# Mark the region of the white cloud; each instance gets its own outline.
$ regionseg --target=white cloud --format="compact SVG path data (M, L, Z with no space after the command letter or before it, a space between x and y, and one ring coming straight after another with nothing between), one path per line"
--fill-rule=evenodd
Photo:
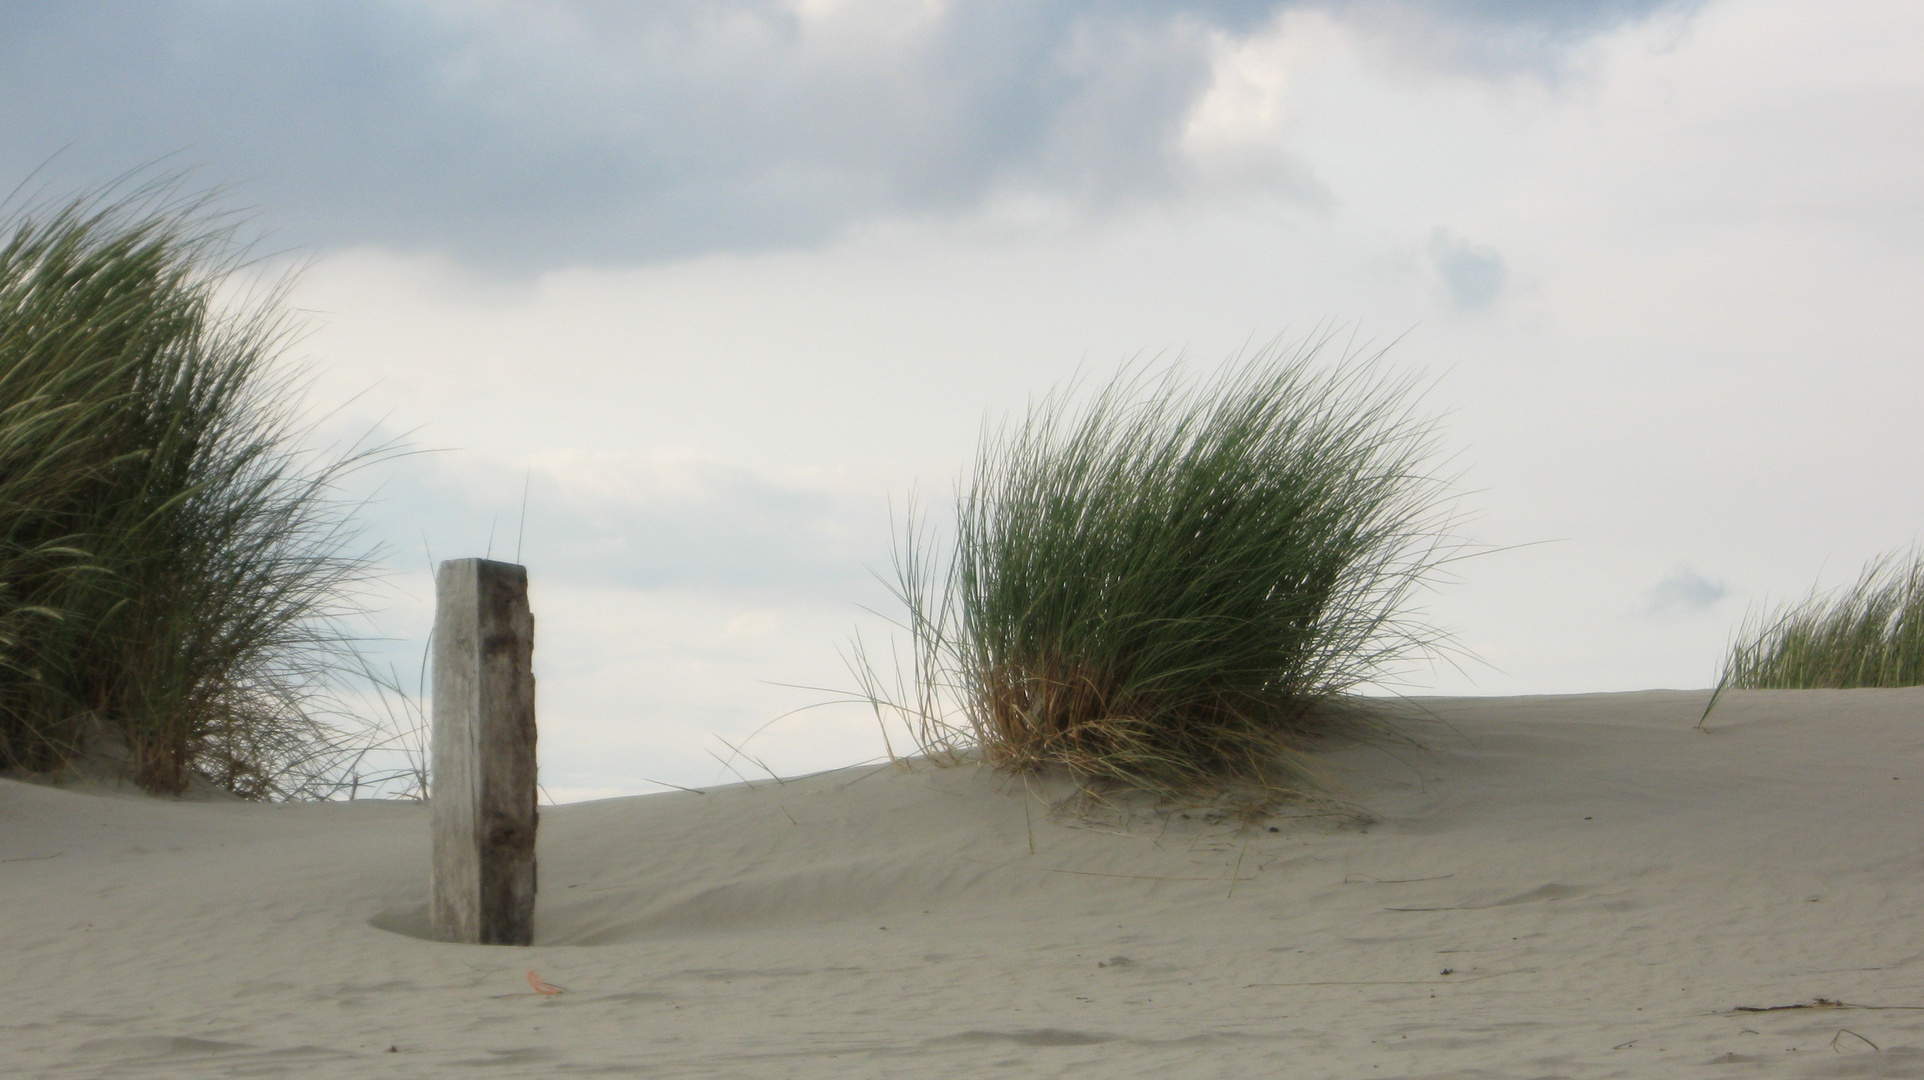
M366 478L381 485L364 515L384 536L421 538L395 552L399 566L418 565L424 545L437 559L480 555L525 562L552 580L617 584L633 587L782 588L820 595L844 594L867 576L866 565L886 554L886 492L851 489L845 479L819 471L758 469L685 450L666 449L644 454L605 453L562 446L513 461L467 452L406 457Z

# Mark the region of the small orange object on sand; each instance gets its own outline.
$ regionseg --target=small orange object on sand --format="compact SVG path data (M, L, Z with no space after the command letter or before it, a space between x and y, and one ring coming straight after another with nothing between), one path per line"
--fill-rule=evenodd
M552 996L562 994L565 988L551 984L541 979L532 969L526 972L527 981L534 991L543 995Z

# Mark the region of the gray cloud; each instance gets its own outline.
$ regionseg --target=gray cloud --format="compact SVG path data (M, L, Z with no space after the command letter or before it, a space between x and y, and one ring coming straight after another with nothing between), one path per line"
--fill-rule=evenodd
M0 173L17 178L53 159L43 178L56 188L94 182L163 157L205 182L234 182L285 244L380 245L441 253L512 271L579 262L624 262L818 243L852 224L881 215L964 213L1002 192L1041 192L1087 205L1178 192L1183 178L1174 140L1208 78L1213 35L1248 35L1288 6L1320 6L1367 25L1408 26L1413 19L1541 61L1584 35L1684 0L1630 0L1576 4L1537 0L1230 0L949 4L928 18L917 4L810 22L778 0L669 0L641 5L594 0L462 5L418 0L246 2L242 0L161 0L138 4L80 2L0 6Z
M1644 592L1648 613L1655 615L1690 614L1708 610L1728 594L1728 587L1724 582L1711 580L1688 568L1681 568Z
M1344 0L1335 4L1349 20L1395 43L1403 54L1443 68L1497 77L1526 74L1553 79L1561 75L1561 64L1568 50L1586 39L1666 10L1689 13L1702 6L1707 0Z
M1508 273L1505 261L1496 249L1471 242L1439 227L1432 233L1430 244L1431 259L1451 306L1459 310L1470 311L1487 307L1499 296L1506 284Z

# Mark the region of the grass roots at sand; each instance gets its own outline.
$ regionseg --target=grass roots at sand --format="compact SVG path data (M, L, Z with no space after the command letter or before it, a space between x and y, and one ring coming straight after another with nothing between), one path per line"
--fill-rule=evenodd
M228 310L215 297L240 257L224 229L165 188L147 188L118 203L89 202L15 212L0 228L0 765L57 771L82 749L90 725L116 728L133 750L139 783L155 791L181 791L194 771L243 796L298 796L345 753L327 720L330 680L355 659L338 620L358 609L353 594L369 569L334 485L364 454L318 463L298 445L292 376L272 364L287 334L273 294Z
M1854 585L1838 594L1814 595L1803 602L1747 622L1728 653L1720 686L1736 689L1776 689L1898 687L1924 684L1924 550L1915 550L1904 556L1887 555L1869 562Z
M1267 782L1286 753L1345 713L1346 692L1439 645L1440 635L1412 615L1412 599L1448 553L1443 484L1428 468L1434 449L1431 424L1411 413L1408 382L1382 382L1378 364L1351 359L1322 368L1320 339L1293 349L1271 347L1200 383L1173 369L1157 377L1125 372L1078 408L1065 393L1048 397L1020 421L986 436L958 501L953 543L936 545L913 515L897 552L895 588L907 611L914 670L881 677L858 646L854 667L878 713L905 718L921 750L940 759L974 751L997 768L1018 771L1064 768L1085 779L1116 782L1173 795L1232 781Z

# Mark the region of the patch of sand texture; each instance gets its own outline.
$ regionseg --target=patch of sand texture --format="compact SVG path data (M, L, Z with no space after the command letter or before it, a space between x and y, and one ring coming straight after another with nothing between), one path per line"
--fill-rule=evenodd
M1404 707L1426 748L1348 749L1329 755L1329 777L1358 814L1290 815L1253 826L1202 814L1051 815L1046 794L976 769L852 769L790 781L543 808L536 946L521 950L422 941L428 837L423 807L389 803L265 806L109 797L0 780L0 1072L11 1077L983 1077L1468 1078L1736 1076L1917 1078L1924 1063L1924 689L1731 693L1698 731L1705 692L1428 700ZM536 993L528 972L563 992Z

